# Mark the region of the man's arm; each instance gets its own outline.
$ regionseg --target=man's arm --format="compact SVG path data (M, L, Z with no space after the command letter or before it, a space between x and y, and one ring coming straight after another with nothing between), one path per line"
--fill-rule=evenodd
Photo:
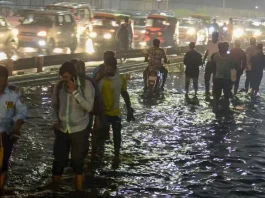
M133 32L132 27L129 23L129 32L131 39L130 37L132 43L133 39Z
M168 63L167 57L165 51L163 49L163 55L164 63Z
M95 90L92 84L89 80L86 80L85 86L83 92L84 90L84 96L77 90L74 91L73 94L77 101L78 101L82 108L88 112L91 112L93 109L94 102L95 96Z
M183 61L184 65L187 65L188 60L187 53L184 55L184 57Z
M245 52L243 50L242 53L242 71L246 69L247 67L247 57Z
M209 52L210 51L206 50L203 60L203 62L204 64L209 54Z
M15 112L16 112L14 117L13 118L13 122L15 123L12 133L15 135L20 135L20 131L21 127L24 123L26 119L27 113L28 112L27 109L26 105L23 103L20 97L18 97L16 102L15 105Z
M134 111L132 107L131 108L131 103L129 94L127 90L127 79L125 77L121 77L122 82L122 86L121 95L123 98L125 102L127 110L127 121L130 121L135 120L134 117Z
M148 49L146 54L145 55L145 62L146 62L150 61L148 60L149 56L149 53L150 49Z
M128 91L123 91L122 90L121 95L123 98L125 102L127 110L131 108L131 104L130 97Z
M199 61L198 59L199 66L203 66L202 56L203 55L199 54Z
M62 85L63 82L61 81L57 83L53 91L52 97L51 99L52 115L53 123L57 123L61 122L59 120L59 101L58 96L59 98L59 90L57 89L60 89L59 86Z
M116 36L116 40L119 40L119 36L122 25L120 25L117 31Z

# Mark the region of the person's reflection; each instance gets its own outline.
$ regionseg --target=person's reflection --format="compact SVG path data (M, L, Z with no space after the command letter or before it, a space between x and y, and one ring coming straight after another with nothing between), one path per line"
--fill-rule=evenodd
M217 116L216 120L214 120L210 126L212 126L213 129L211 130L213 134L208 134L208 138L209 142L210 142L208 146L208 150L212 151L210 155L211 159L218 158L223 159L227 157L227 144L225 144L225 137L230 133L236 130L237 126L236 126L233 114L223 117L219 117Z

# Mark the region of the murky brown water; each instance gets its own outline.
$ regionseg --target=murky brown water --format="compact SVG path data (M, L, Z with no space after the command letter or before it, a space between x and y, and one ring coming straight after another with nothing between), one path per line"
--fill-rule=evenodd
M142 90L142 81L137 73L136 79L130 81L129 86L133 105L136 111L137 122L131 123L123 122L123 146L120 166L115 170L112 165L112 144L107 145L107 151L102 163L94 164L87 162L86 173L86 192L82 197L114 196L127 197L208 197L213 198L218 197L264 197L265 189L265 136L264 129L265 123L264 119L265 111L264 99L265 87L261 87L261 96L254 104L245 94L240 94L235 106L231 115L224 117L217 117L212 113L211 106L204 101L203 92L204 85L200 84L199 105L187 104L184 99L183 91L184 85L183 75L171 74L167 84L168 88L163 97L156 100L147 101L140 97ZM46 85L35 87L25 87L25 95L29 110L29 118L23 129L23 136L13 153L10 175L7 185L15 187L16 197L78 197L72 190L71 169L67 168L61 191L55 195L46 187L51 175L52 149L54 136L50 126L51 121L50 112L50 92Z

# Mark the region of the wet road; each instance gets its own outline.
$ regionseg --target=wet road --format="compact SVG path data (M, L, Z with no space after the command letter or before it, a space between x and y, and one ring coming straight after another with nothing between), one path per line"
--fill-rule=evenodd
M264 131L265 99L265 88L263 79L261 91L261 97L254 103L244 94L240 94L239 99L233 107L233 114L225 117L217 117L212 113L211 106L203 100L203 78L200 79L199 105L187 104L184 99L183 92L184 85L183 74L170 74L164 96L156 100L147 101L140 98L142 85L141 74L135 74L129 84L129 89L136 114L137 122L131 123L123 122L123 148L119 167L112 167L112 144L107 145L107 151L102 163L90 164L87 160L86 173L86 197L98 197L99 195L127 197L156 197L160 198L169 197L229 197L233 198L240 197L264 197L265 189L265 135ZM50 95L49 84L44 85L25 87L25 100L29 108L29 118L23 129L23 135L13 154L10 174L8 185L15 188L16 197L77 197L72 190L72 184L71 169L67 168L61 191L55 196L47 187L51 174L53 135L50 125L51 121L50 112Z

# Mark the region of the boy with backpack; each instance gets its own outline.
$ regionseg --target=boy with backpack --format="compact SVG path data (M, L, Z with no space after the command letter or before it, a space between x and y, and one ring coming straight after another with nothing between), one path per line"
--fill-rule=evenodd
M88 134L89 113L93 110L95 95L95 90L92 83L88 80L84 81L84 85L81 85L81 78L77 74L73 63L69 62L65 62L60 68L59 73L62 79L56 86L53 92L52 99L52 105L53 127L55 135L54 148L53 152L54 154L54 158L52 171L53 175L53 184L56 189L61 179L64 169L67 164L70 151L71 151L71 162L75 176L75 186L77 191L83 191L84 169L84 160L87 155L89 142L88 141L89 132Z

